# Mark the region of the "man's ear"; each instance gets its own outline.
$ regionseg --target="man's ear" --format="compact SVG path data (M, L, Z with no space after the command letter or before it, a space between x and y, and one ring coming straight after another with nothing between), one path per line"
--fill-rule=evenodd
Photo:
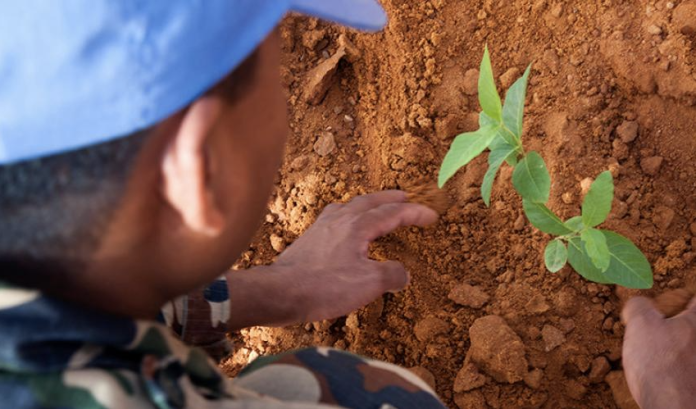
M197 233L214 236L220 233L224 226L224 216L216 204L208 178L210 164L206 149L207 140L211 135L220 115L222 102L217 96L203 96L191 105L184 114L182 121L165 150L161 165L163 194L166 201L180 215L183 222L188 228Z

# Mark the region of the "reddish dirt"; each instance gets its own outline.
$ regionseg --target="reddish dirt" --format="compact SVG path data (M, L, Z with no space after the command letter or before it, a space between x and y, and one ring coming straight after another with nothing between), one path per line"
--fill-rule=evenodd
M283 74L290 101L291 142L266 221L253 245L238 263L239 268L271 263L279 250L303 232L326 204L380 189L405 188L424 178L432 181L454 135L477 128L476 69L487 42L501 86L507 86L528 64L533 63L525 125L525 144L545 157L553 178L551 207L564 218L579 214L582 181L608 169L616 176L616 197L608 227L630 238L644 251L655 269L655 287L646 296L682 287L693 288L696 248L696 42L696 0L663 1L611 0L578 2L534 0L499 2L488 0L383 0L391 19L388 29L377 35L358 34L310 19L288 18L282 26L285 56ZM543 269L542 251L549 237L531 227L524 219L519 198L510 187L510 168L505 166L494 186L491 209L482 204L479 189L486 168L483 156L464 169L445 187L452 205L434 228L406 228L379 241L373 248L374 258L401 260L412 274L412 285L400 294L388 295L346 318L284 329L253 328L236 335L237 353L222 366L232 376L253 357L311 345L329 345L406 366L434 382L438 392L451 407L535 407L594 408L631 407L621 370L621 305L634 292L587 282L567 267L554 276ZM486 365L466 359L471 348L470 329L476 320L492 314L503 318L478 323L494 322L513 340L521 339L525 355L515 360L515 377L491 377ZM311 76L330 75L323 82Z

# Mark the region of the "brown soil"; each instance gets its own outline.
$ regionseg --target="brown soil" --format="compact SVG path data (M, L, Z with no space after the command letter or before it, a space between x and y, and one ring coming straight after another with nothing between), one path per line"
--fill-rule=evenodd
M564 218L579 214L582 181L608 169L616 176L616 197L608 227L630 238L644 251L655 269L655 286L646 296L694 284L696 245L696 43L696 0L509 1L473 0L383 0L392 20L385 32L375 35L358 34L309 19L289 17L282 26L285 56L283 75L290 99L291 142L268 216L254 244L239 262L239 268L272 262L276 255L268 236L290 243L307 228L326 204L384 188L405 188L424 178L435 181L438 167L455 134L477 128L476 70L486 43L490 46L494 68L504 87L533 62L525 126L525 144L545 157L553 179L551 207ZM490 210L480 199L480 185L485 169L485 154L463 170L446 186L452 205L433 229L402 229L374 245L374 257L401 260L412 273L412 285L400 294L388 295L346 318L284 329L251 328L237 336L237 353L222 366L232 375L255 356L311 345L329 345L406 366L427 378L432 374L438 392L451 407L508 407L589 408L630 407L621 369L621 303L637 292L586 282L567 267L556 275L545 272L541 255L548 237L530 226L523 217L519 198L510 187L510 167L504 167L495 185ZM490 315L502 316L477 323L495 322L513 340L521 339L525 352L514 364L526 363L514 376L494 377L485 364L464 362L471 347L470 330L475 320Z

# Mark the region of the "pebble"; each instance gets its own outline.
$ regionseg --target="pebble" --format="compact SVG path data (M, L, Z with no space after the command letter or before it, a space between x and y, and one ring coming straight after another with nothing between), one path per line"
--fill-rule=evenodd
M548 324L543 326L542 333L542 337L545 344L545 348L546 352L549 352L566 342L566 338L563 332L557 328Z
M566 393L570 398L578 401L582 400L587 391L587 389L583 384L576 380L570 380L566 385Z
M450 291L448 298L457 304L473 308L481 308L489 301L490 297L488 294L479 287L468 285L470 284L459 284Z
M691 233L695 236L696 236L696 222L692 222L694 223L691 223L689 228L690 228Z
M565 334L572 332L576 327L575 322L571 319L565 318L561 318L559 322L562 330Z
M544 374L543 370L539 369L534 369L526 374L524 378L524 383L529 387L533 389L537 389L541 386L541 382Z
M620 137L623 142L627 144L634 141L638 137L639 126L636 121L625 121L616 128L617 135Z
M524 215L522 215L520 214L517 218L514 223L513 228L515 231L519 231L523 229L525 227L526 221Z
M654 156L642 159L640 165L640 166L644 173L651 176L655 176L658 172L663 162L663 158L659 156Z
M276 234L271 234L270 239L271 246L276 252L280 253L285 250L286 246L285 240L281 237Z
M488 377L480 373L477 367L471 363L466 363L460 370L457 375L454 382L453 389L455 393L465 392L473 390L481 387L487 383Z
M485 372L499 382L515 383L523 380L527 372L528 363L525 357L525 346L520 338L507 324L503 318L493 315L478 318L469 329L471 347L469 351L472 361Z
M648 27L647 30L651 35L661 35L663 31L659 26L653 24Z
M478 89L479 69L471 69L465 72L463 83L463 89L466 94L471 95L478 95Z
M624 160L628 158L629 154L629 149L627 144L620 139L614 139L612 143L612 156L618 160Z
M296 157L291 163L290 166L291 170L296 171L300 171L304 169L305 169L309 162L309 158L304 155Z
M573 203L574 202L574 198L572 193L570 192L566 192L562 194L561 198L563 202L564 203L569 205Z
M449 330L449 325L444 321L438 318L433 317L429 317L420 321L415 325L414 329L414 333L417 339L422 342L428 342L430 341L439 335L447 333Z
M563 4L561 3L556 3L551 9L551 13L554 17L559 18L562 16L564 10L563 8Z
M542 314L548 311L550 308L543 295L538 294L534 296L526 303L525 308L529 313L534 314Z
M631 394L626 381L625 376L623 371L612 371L606 376L605 380L610 386L614 400L619 409L640 409Z
M658 229L662 231L666 231L671 225L674 219L675 215L675 211L668 207L664 206L657 206L654 211L652 220L655 225Z
M335 140L333 133L329 132L322 132L317 140L314 145L314 150L319 156L324 157L332 153L336 149L336 145Z
M580 182L581 192L583 196L588 192L593 182L593 178L587 177Z
M481 391L475 390L467 393L456 395L454 399L455 403L459 409L479 409L488 407L486 403L485 397Z
M604 379L611 369L610 363L605 356L599 356L592 361L589 379L591 383L601 383Z
M521 74L518 68L513 67L508 70L502 75L500 77L500 82L504 89L507 89L511 87L515 81L519 78Z

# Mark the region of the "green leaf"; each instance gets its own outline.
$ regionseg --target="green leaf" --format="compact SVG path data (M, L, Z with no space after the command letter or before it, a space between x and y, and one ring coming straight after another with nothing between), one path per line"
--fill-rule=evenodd
M494 127L486 127L474 132L462 134L456 137L442 163L438 179L438 186L441 188L459 169L467 164L486 149L496 135L497 131Z
M482 197L486 206L490 206L490 198L493 184L499 169L504 161L510 156L514 154L516 149L506 143L504 145L493 147L491 143L491 152L488 158L489 167L484 177L481 188ZM496 137L495 141L499 137Z
M609 231L601 230L605 237L611 258L609 267L604 274L608 279L617 284L628 288L641 289L648 289L652 287L653 283L653 276L650 264L641 251L628 239L616 233Z
M585 226L582 222L582 220L581 216L576 216L569 219L565 222L566 227L567 227L575 232L579 232L583 230Z
M587 228L581 232L581 239L585 246L586 251L593 263L600 271L605 272L609 268L610 262L610 255L605 236L601 231L591 228Z
M549 242L546 247L544 256L545 262L546 267L550 272L555 273L561 270L565 265L567 261L568 256L568 252L566 246L562 241L556 239Z
M480 73L478 85L479 99L480 104L484 112L491 118L498 122L502 122L502 107L501 100L496 87L489 54L488 47L486 46L480 69Z
M592 227L596 226L605 221L611 210L611 206L614 194L614 187L612 175L608 170L600 174L592 184L583 201L582 208L582 219L585 226Z
M479 128L483 128L489 126L496 126L500 125L500 121L497 121L493 119L484 112L480 112L479 117Z
M532 225L543 232L559 236L561 236L573 233L573 231L564 224L562 220L543 204L533 202L523 199L523 207L526 215Z
M512 177L513 185L522 198L532 202L541 203L545 203L549 200L551 180L545 162L537 152L529 152L519 163L515 168Z
M608 279L593 263L586 251L585 246L580 237L574 237L568 241L568 261L575 271L577 272L587 280L602 284L611 284L612 280Z
M523 118L528 79L531 69L531 64L526 70L523 76L514 83L507 92L504 105L502 111L503 122L506 128L508 129L516 136L517 140L521 140L523 129Z
M494 139L489 146L490 151L498 150L511 149L515 152L511 154L504 160L512 167L516 166L518 162L517 158L518 154L518 149L514 147L515 145L508 142L504 137L505 130L498 130L498 135Z

